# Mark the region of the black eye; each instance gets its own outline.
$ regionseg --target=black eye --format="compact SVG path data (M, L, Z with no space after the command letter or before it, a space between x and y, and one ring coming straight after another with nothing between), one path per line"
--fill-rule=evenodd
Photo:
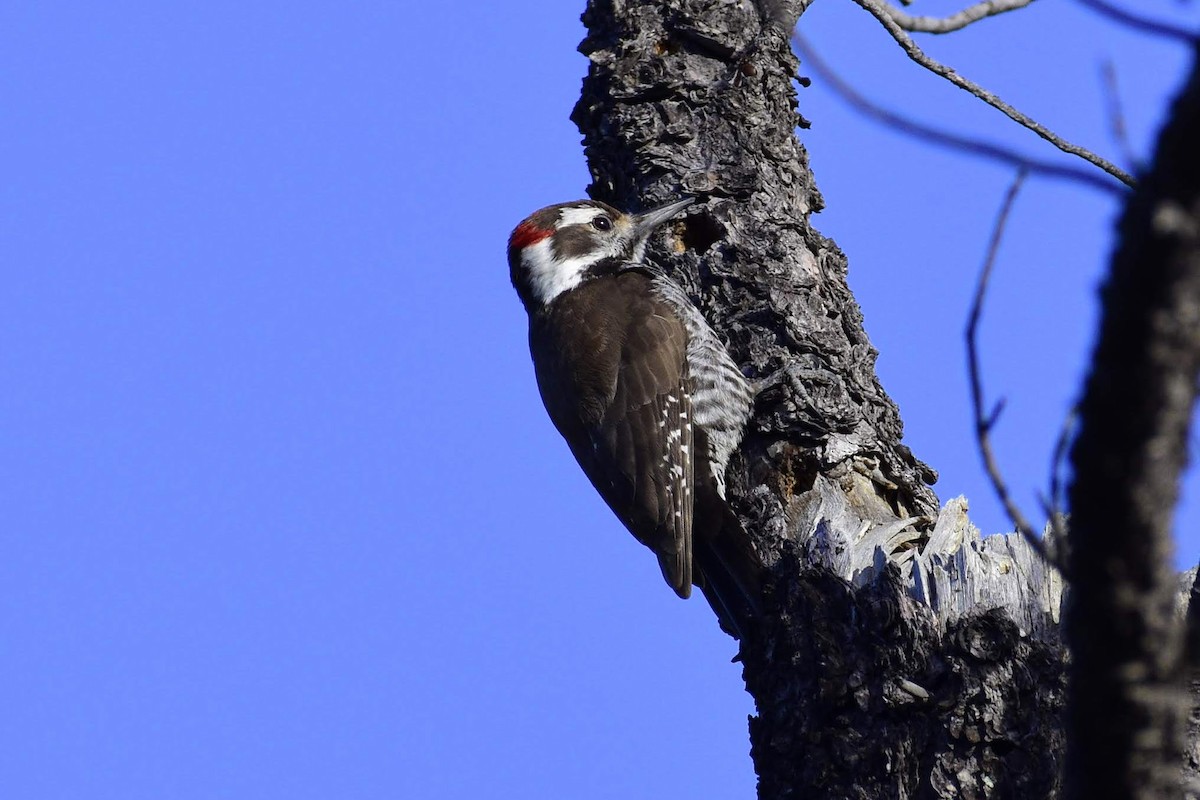
M612 227L612 222L610 218L602 215L593 219L591 223L594 228L600 231L609 231Z

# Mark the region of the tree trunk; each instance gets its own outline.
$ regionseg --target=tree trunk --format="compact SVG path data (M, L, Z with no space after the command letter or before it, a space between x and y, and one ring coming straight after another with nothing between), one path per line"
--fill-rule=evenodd
M744 678L758 708L749 728L760 798L808 797L919 798L1056 797L1060 792L1065 747L1066 657L1058 626L1063 582L1017 534L980 539L958 499L941 508L929 486L937 477L901 443L901 416L874 374L875 351L863 330L861 313L846 283L847 259L809 220L823 205L795 130L803 126L792 84L798 67L782 25L765 24L754 5L712 0L591 0L583 18L589 32L580 49L593 62L573 117L582 132L593 180L590 195L633 211L689 194L704 201L674 227L674 248L658 244L649 256L672 272L722 336L758 391L753 422L727 477L730 498L770 571L761 629L741 644ZM1157 582L1154 609L1165 612Z
M1071 455L1075 479L1070 493L1072 602L1065 622L1072 653L1071 699L1068 709L1068 798L1179 796L1179 759L1186 694L1181 680L1183 634L1175 619L1178 586L1168 567L1171 525L1179 492L1178 479L1186 461L1200 359L1200 70L1195 70L1177 99L1158 141L1154 164L1131 196L1119 227L1120 239L1103 292L1104 316L1081 406L1081 427Z

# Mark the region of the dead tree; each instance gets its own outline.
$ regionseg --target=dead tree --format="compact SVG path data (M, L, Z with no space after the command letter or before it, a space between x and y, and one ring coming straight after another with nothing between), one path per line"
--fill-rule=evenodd
M1042 798L1062 795L1067 733L1095 719L1077 710L1066 729L1067 661L1060 626L1064 580L1019 533L981 539L958 500L940 506L930 486L937 476L901 443L901 416L874 374L875 351L864 332L860 310L846 285L846 256L809 223L823 204L795 129L803 126L792 85L798 66L788 42L787 3L773 3L764 17L748 2L591 0L583 18L589 32L580 49L592 63L573 117L583 134L595 197L633 211L686 194L702 199L651 253L689 291L757 387L754 421L728 476L730 497L770 571L762 628L742 646L744 677L758 708L749 730L761 798ZM1127 531L1106 529L1103 518L1138 489L1132 485L1077 521L1071 564L1080 588L1068 632L1082 642L1096 635L1094 613L1124 614L1148 646L1159 635L1169 644L1160 654L1122 650L1120 664L1107 664L1097 691L1152 741L1139 754L1144 765L1173 750L1179 696L1157 694L1128 702L1129 669L1151 664L1156 687L1170 683L1178 663L1161 547L1170 504L1140 526L1142 544L1117 549L1132 562L1139 595L1120 609L1105 609L1103 576L1115 561L1095 553ZM1196 283L1200 223L1196 78L1192 78L1159 156L1185 159L1191 171L1177 174L1165 167L1138 189L1125 222L1122 258L1163 262L1162 279ZM1120 475L1089 473L1084 462L1106 463L1104 426L1139 398L1103 391L1156 345L1154 324L1145 324L1136 351L1100 347L1074 457L1079 478L1071 493L1075 512ZM1173 401L1167 428L1130 426L1127 446L1146 459L1142 434L1151 429L1180 447L1190 413L1200 319L1189 317L1170 357L1187 352L1186 365L1162 378L1160 399ZM1132 325L1127 315L1113 321L1112 296L1130 291L1121 280L1139 280L1137 268L1114 273L1106 325ZM1153 481L1175 481L1184 451L1176 447ZM1076 761L1105 752L1081 738ZM1195 313L1197 308L1182 301L1152 314ZM1072 796L1087 796L1089 783L1069 780ZM1171 223L1169 241L1144 232ZM1164 796L1174 790L1159 780L1149 796ZM1149 721L1138 717L1148 704L1161 713ZM1167 504L1174 496L1163 490L1149 499ZM1173 296L1163 283L1148 298Z

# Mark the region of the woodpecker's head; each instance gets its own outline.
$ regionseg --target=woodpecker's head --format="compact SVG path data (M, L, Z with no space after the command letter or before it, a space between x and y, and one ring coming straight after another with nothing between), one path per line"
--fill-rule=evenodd
M523 221L511 234L508 245L508 256L512 282L527 310L546 306L555 298L591 277L608 273L621 264L642 261L649 233L695 201L689 198L637 215L626 214L600 201L579 201L554 205L540 210Z

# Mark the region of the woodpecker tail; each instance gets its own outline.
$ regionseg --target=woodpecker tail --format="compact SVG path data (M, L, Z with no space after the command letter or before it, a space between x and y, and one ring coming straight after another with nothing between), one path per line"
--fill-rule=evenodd
M716 614L723 630L740 640L744 640L761 615L762 569L760 562L740 521L722 498L714 496L704 509L702 519L712 525L705 525L705 531L693 539L694 583L699 587Z

